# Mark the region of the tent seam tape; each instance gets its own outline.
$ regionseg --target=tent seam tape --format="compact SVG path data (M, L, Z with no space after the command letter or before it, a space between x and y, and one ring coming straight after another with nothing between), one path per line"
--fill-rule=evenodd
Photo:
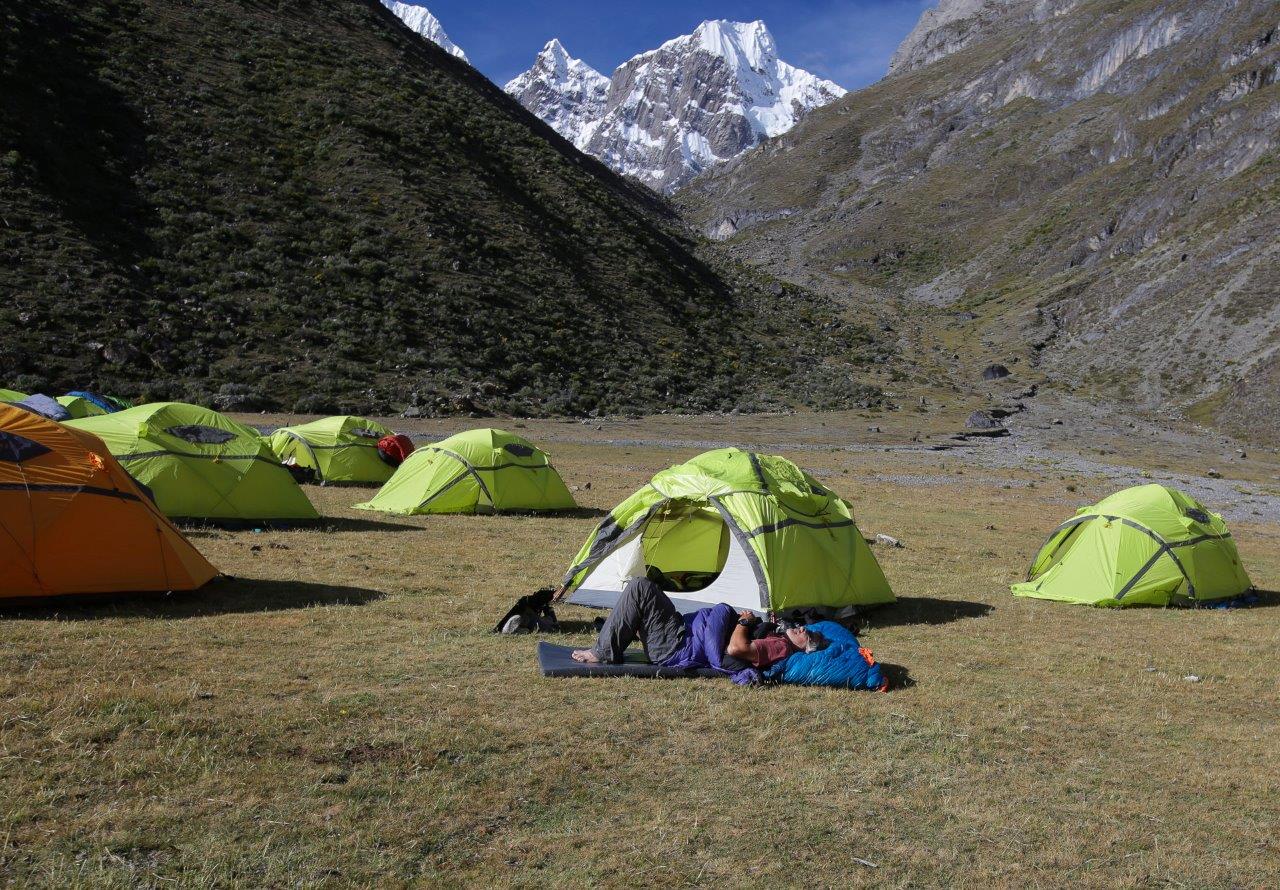
M428 446L428 449L448 456L456 460L461 463L467 473L470 473L476 480L485 496L489 501L491 507L496 510L496 503L488 487L480 476L475 467L466 458L459 454L448 449L444 449L437 446Z

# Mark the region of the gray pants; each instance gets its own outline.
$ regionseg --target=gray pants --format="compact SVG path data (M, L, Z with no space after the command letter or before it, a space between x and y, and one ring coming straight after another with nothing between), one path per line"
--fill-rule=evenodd
M628 581L601 630L596 644L591 651L604 663L621 663L626 648L635 639L639 639L650 662L659 665L677 653L686 641L688 632L682 617L664 591L655 583L644 577Z

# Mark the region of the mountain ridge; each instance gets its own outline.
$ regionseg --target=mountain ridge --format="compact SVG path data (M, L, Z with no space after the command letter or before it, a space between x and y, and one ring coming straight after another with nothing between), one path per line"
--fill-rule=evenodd
M1243 410L1246 396L1276 380L1274 356L1280 345L1280 293L1273 274L1280 178L1275 4L1051 0L959 0L936 28L919 28L904 42L894 75L811 114L797 128L695 182L676 198L688 218L710 236L724 239L734 255L789 280L833 294L854 294L885 316L905 316L923 332L905 373L920 380L942 378L976 390L977 371L993 361L1016 362L1014 379L1114 400L1133 409L1181 412L1257 438L1277 438L1276 412Z
M557 38L547 43L530 68L510 81L504 88L581 150L604 161L610 167L660 191L671 192L695 176L790 128L807 112L844 94L844 88L781 61L772 35L762 21L738 22L707 20L690 34L678 36L621 63L609 78L569 55Z
M198 401L224 409L444 413L586 414L593 411L740 410L879 401L861 371L877 350L870 333L828 301L733 266L693 237L662 198L578 152L468 64L414 34L379 2L262 4L240 0L208 0L195 20L167 0L121 0L111 8L54 0L0 8L0 33L13 51L0 58L0 287L13 298L0 306L0 328L22 334L0 340L6 385L29 391L104 390L135 398ZM814 366L829 372L816 390L805 378ZM812 328L832 331L823 341L800 342Z

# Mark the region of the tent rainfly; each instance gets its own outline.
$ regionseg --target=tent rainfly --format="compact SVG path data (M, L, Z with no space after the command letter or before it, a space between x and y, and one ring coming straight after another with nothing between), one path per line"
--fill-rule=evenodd
M64 396L57 397L55 401L62 406L73 419L80 419L88 417L100 416L110 413L99 404L81 395L68 394Z
M183 403L153 403L98 417L68 421L69 426L97 434L134 479L148 487L161 510L170 517L203 520L230 521L296 520L317 518L318 514L288 471L280 465L257 432L210 409Z
M380 456L378 441L385 436L393 435L393 431L379 423L355 416L336 416L275 430L267 440L278 461L309 469L315 473L318 481L328 483L385 483L393 475L395 468Z
M502 430L483 428L461 433L434 444L418 448L404 461L391 478L369 502L356 505L358 509L374 510L398 514L489 513L509 511L554 511L576 509L576 503L546 454L525 439Z
M51 596L189 590L198 588L219 574L157 508L95 436L13 407L0 406L0 601Z
M1211 512L1184 492L1157 484L1127 488L1077 512L1076 516L1056 528L1038 553L1024 582L1011 586L1014 595L1100 606L1169 605L1178 602L1203 602L1233 597L1248 591L1253 586L1240 561L1234 542L1221 516Z

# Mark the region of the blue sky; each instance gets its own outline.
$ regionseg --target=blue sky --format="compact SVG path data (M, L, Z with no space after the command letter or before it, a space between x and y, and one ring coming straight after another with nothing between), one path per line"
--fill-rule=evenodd
M451 38L466 51L473 64L500 85L526 69L547 40L558 36L569 52L608 76L618 64L675 36L690 33L702 20L719 18L747 21L762 18L776 37L780 58L855 90L882 77L895 47L914 25L922 10L935 4L936 0L724 0L546 0L534 3L511 0L409 0L429 7Z

